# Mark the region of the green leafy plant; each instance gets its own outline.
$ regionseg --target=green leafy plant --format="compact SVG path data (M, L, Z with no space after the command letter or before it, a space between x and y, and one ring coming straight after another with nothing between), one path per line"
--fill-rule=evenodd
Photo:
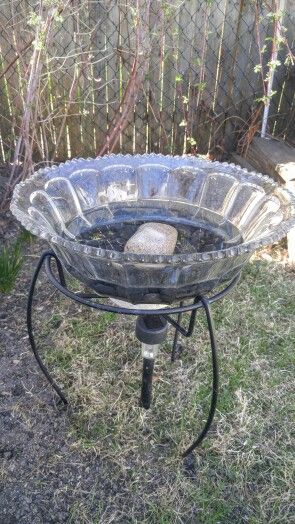
M197 144L196 140L191 136L188 136L186 139L187 143L192 147L196 146Z
M7 247L3 247L0 253L0 292L5 293L9 293L13 289L15 281L18 275L21 268L23 262L23 258L21 248L21 243L18 239L13 245Z
M30 232L28 230L24 229L23 228L17 239L17 243L21 245L26 244L31 244L36 237Z

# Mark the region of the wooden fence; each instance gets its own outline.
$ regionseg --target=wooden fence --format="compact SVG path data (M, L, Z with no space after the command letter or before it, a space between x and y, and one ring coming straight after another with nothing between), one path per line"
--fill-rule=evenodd
M187 152L211 153L212 157L221 158L236 146L238 140L254 119L255 101L263 95L263 82L257 67L261 59L265 71L269 60L273 23L267 2L256 0L175 0L168 3L157 0L151 0L147 23L149 51L142 82L129 114L127 126L120 130L120 136L114 150L129 153L150 151L179 154ZM123 111L124 95L131 73L137 34L133 2L101 0L80 2L76 0L76 9L66 10L57 22L51 45L45 50L38 92L39 100L36 126L31 132L36 138L35 159L63 159L76 156L93 156L101 150L116 118ZM35 20L32 0L4 0L0 5L0 160L10 160L17 139L22 115L24 111L28 69L34 47L32 40ZM272 99L268 131L294 142L294 74L291 65L282 65L275 71L275 88L277 92ZM294 44L295 0L286 0L283 20L290 49ZM285 47L279 54L283 62L286 54ZM259 41L263 52L260 58Z

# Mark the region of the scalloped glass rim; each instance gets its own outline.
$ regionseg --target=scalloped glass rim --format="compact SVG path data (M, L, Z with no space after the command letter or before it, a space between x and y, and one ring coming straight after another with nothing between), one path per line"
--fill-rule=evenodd
M26 229L35 235L44 239L53 244L63 246L78 253L84 253L91 256L121 261L141 262L154 264L161 263L172 263L200 261L199 262L234 257L246 253L252 252L259 248L273 243L283 238L292 227L295 226L295 197L292 193L275 182L270 177L254 171L250 171L235 164L215 161L212 162L201 157L194 157L186 155L167 155L151 153L133 155L129 154L111 154L100 157L90 158L85 159L81 158L69 160L63 163L49 167L41 168L29 178L19 183L14 190L10 210ZM68 240L57 234L52 234L43 228L36 225L28 216L19 209L18 204L20 193L24 187L29 186L40 174L49 172L66 165L89 161L109 159L109 158L120 159L136 158L141 159L182 159L187 158L191 161L196 160L196 163L201 161L213 166L226 166L247 174L252 177L253 181L256 179L259 185L263 180L274 187L278 187L289 196L291 203L293 214L288 220L275 227L272 233L259 240L251 240L234 247L229 247L214 251L198 253L167 255L143 255L121 252L94 247L79 243L74 240Z

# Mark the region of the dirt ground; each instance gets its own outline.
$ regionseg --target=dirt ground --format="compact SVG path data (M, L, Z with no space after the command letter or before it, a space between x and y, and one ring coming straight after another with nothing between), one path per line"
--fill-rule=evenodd
M99 483L98 498L112 496L117 490L109 477L109 471L97 456L90 456L86 458L71 448L71 442L68 436L68 419L66 411L56 404L51 391L46 385L35 364L29 346L25 323L25 312L28 287L30 282L32 269L35 264L42 249L41 243L36 243L27 257L14 293L1 298L0 367L0 457L2 464L0 472L0 524L32 523L39 524L66 522L69 516L69 507L76 502L76 490L87 493L94 480ZM94 507L97 501L93 500Z

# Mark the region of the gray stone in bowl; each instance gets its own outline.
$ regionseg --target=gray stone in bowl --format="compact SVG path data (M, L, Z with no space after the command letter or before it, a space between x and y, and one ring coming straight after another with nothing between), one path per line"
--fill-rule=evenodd
M176 229L172 226L167 224L154 222L148 222L143 224L137 229L136 233L129 238L125 245L124 251L137 254L169 255L173 255L176 246L178 233Z

